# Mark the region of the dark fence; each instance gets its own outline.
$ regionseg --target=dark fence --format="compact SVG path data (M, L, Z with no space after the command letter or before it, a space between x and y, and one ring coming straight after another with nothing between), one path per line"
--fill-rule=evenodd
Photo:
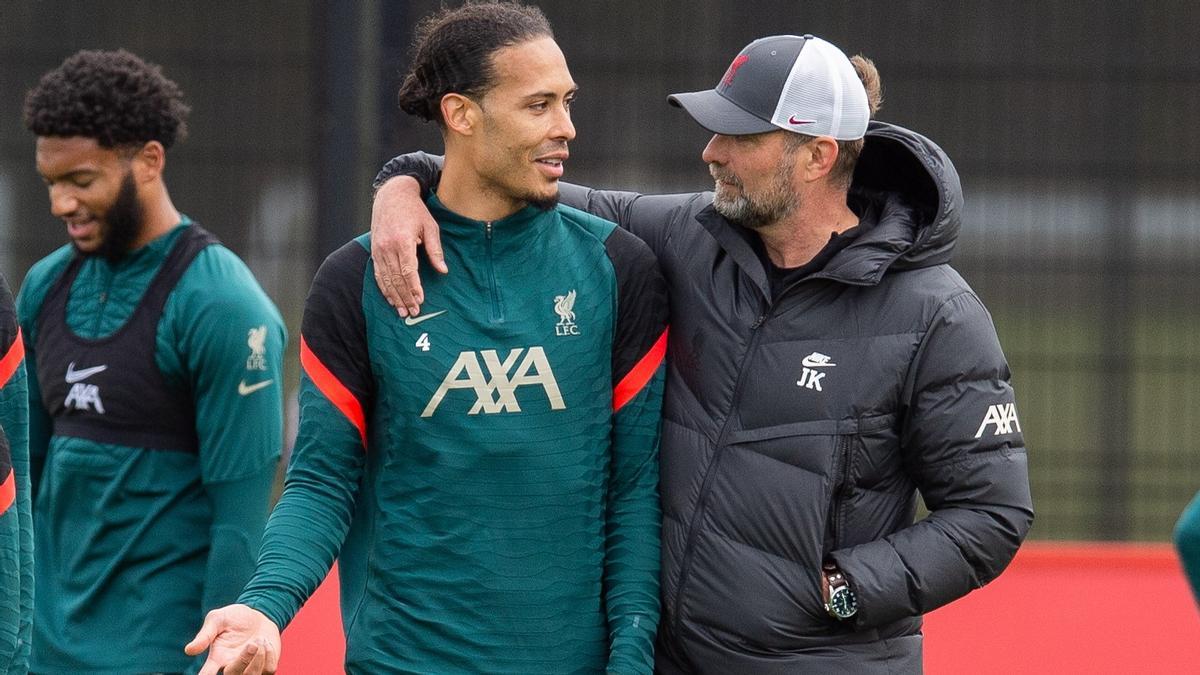
M1200 137L1193 129L1200 104L1200 51L1194 49L1200 6L1189 2L785 2L704 0L660 2L554 0L542 3L581 88L568 178L578 182L650 192L705 189L710 182L699 156L707 135L664 101L668 93L711 87L741 46L762 34L810 32L877 61L886 99L880 118L917 129L941 144L955 161L966 189L967 216L955 263L990 307L1013 368L1038 513L1034 537L1164 540L1183 505L1200 486L1200 307ZM168 182L177 206L205 224L245 257L284 312L295 336L304 295L315 266L334 246L367 227L370 176L383 158L404 149L440 149L437 130L400 116L392 103L415 21L440 2L42 2L0 0L0 267L16 286L31 263L65 241L61 225L48 215L44 190L33 169L33 141L20 125L20 100L39 75L79 48L124 46L163 66L183 87L193 107L191 139L171 152Z

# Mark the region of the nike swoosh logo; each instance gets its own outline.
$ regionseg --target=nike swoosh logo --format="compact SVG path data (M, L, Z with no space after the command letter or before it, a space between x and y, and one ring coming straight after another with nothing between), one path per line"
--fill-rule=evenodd
M76 383L86 379L93 375L105 371L108 365L101 365L78 370L73 369L75 365L72 361L68 366L65 376L65 381L70 384Z
M823 361L814 360L809 357L805 357L802 361L802 365L806 367L813 368L835 367L836 364Z
M259 382L252 384L248 384L243 380L238 383L238 393L242 396L246 396L270 385L273 381L273 378L265 381Z
M407 317L403 320L406 326L412 326L445 313L449 310L443 310L416 317Z
M815 120L801 120L797 119L793 114L788 120L789 124L796 125L802 125L811 124L815 123Z

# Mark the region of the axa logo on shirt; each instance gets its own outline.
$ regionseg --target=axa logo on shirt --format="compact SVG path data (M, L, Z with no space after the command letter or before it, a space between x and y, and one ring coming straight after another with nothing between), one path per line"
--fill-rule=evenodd
M1012 434L1015 426L1015 432L1020 432L1021 428L1017 416L1014 403L990 405L974 437L976 439L981 438L986 428L990 425L995 425L994 435Z
M75 368L75 361L69 363L64 379L67 383L72 385L64 401L64 408L80 410L93 410L100 414L106 414L98 385L83 382L87 379L107 369L107 364L78 369Z
M502 360L497 350L465 351L460 354L422 412L421 417L429 417L434 414L449 391L456 389L473 389L477 398L468 411L469 415L522 411L516 395L517 389L523 386L540 386L554 411L566 408L557 382L544 349L539 346L527 348L512 349Z

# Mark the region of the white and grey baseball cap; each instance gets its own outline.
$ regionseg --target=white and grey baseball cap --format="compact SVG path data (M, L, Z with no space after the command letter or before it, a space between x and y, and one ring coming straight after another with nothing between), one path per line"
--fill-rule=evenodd
M683 108L700 125L711 132L724 135L747 135L782 129L814 136L831 136L838 140L855 140L864 137L870 116L867 94L849 59L835 45L814 36L777 35L758 39L746 46L733 61L716 87L710 90L674 94L668 97L669 103Z

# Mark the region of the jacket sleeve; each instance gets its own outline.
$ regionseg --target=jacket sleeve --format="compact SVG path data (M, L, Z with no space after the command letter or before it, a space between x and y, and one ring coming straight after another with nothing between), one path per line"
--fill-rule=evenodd
M27 380L24 361L24 346L10 289L0 275L0 535L0 616L0 672L20 674L27 672L32 616L32 522L29 477Z
M617 321L613 350L613 420L606 518L604 588L610 638L609 673L651 673L653 669L653 643L659 616L660 512L658 493L658 454L667 334L667 290L653 255L643 243L621 230L615 230L606 243L618 279Z
M1195 497L1183 512L1176 526L1174 533L1174 542L1198 605L1200 605L1200 492Z
M859 607L855 627L869 628L932 611L991 581L1010 563L1033 520L1024 443L1016 413L1010 373L988 313L975 295L966 291L946 301L935 313L910 366L906 382L907 398L900 429L902 460L930 512L926 518L885 538L831 553L856 592Z
M672 222L678 218L691 216L687 208L701 193L687 193L649 196L627 191L600 190L561 181L559 185L559 198L563 204L585 211L620 225L644 241L657 256L661 256L668 240ZM376 189L393 176L406 175L416 179L424 197L439 183L443 157L418 151L395 157L384 164L372 184Z
M238 601L264 612L282 631L327 574L349 530L365 461L367 430L366 416L373 393L361 299L368 252L354 241L330 255L315 276L302 319L301 356L300 426L281 497L268 520L255 572Z

